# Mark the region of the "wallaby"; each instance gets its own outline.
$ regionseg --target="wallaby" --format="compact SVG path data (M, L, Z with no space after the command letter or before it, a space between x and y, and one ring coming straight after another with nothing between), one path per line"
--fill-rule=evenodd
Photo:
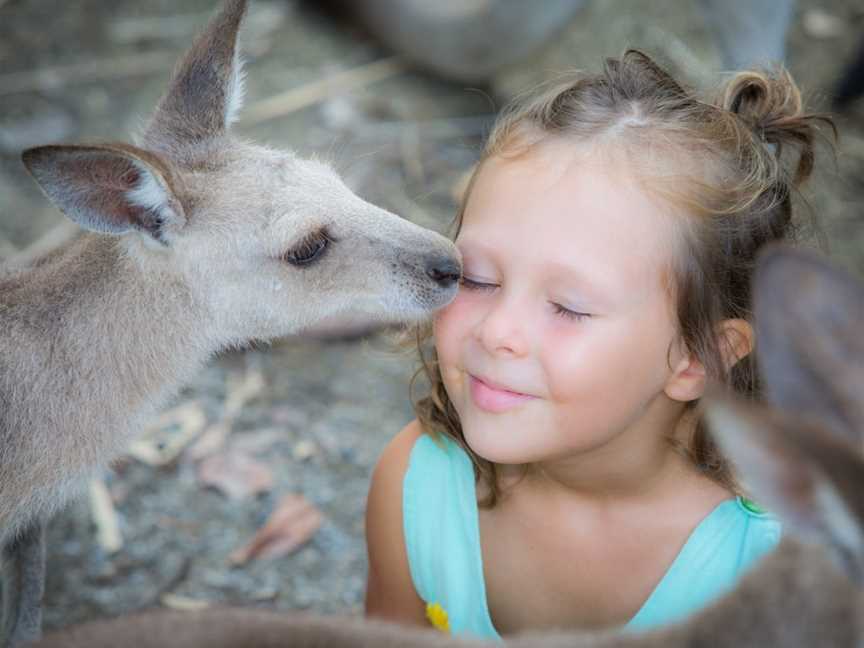
M701 646L727 648L765 648L770 646L848 648L864 644L864 435L864 287L814 254L776 245L762 253L754 281L754 293L758 359L773 407L743 403L717 392L709 398L708 417L715 436L754 494L784 521L786 537L732 592L680 624L642 634L613 631L601 633L525 634L503 642L512 648L677 648ZM442 634L357 619L314 617L258 610L217 609L188 613L172 611L151 612L64 629L36 644L34 648L107 648L124 644L144 648L225 648L344 647L409 648L501 645L448 638Z
M23 152L23 162L51 201L87 232L39 259L0 271L0 539L4 554L6 637L14 644L39 635L44 556L41 524L96 470L123 450L131 435L217 350L300 332L351 314L388 322L421 317L446 304L456 293L461 268L458 251L445 237L408 222L355 196L327 164L242 141L229 132L243 101L243 74L235 41L247 2L228 0L176 67L168 89L135 144L41 146Z

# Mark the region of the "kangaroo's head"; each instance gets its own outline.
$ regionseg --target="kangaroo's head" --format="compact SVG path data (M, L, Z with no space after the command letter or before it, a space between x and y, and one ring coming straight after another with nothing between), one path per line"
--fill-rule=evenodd
M301 331L342 313L362 313L367 317L390 320L420 317L447 303L455 295L460 269L459 253L446 238L410 223L355 196L328 165L238 139L229 130L243 103L243 76L237 46L237 32L246 8L246 0L228 0L177 66L171 81L137 144L40 146L23 152L24 163L51 200L71 219L91 231L122 236L126 254L146 275L157 280L181 280L206 307L218 334L228 340L272 337Z

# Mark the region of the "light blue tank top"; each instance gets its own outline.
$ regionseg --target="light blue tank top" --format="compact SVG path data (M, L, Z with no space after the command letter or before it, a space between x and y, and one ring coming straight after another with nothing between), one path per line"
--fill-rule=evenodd
M416 590L436 618L436 625L447 627L451 633L482 638L500 638L491 620L486 595L480 542L475 477L470 457L454 442L442 437L439 444L426 434L418 438L411 453L403 487L404 535L411 575ZM780 540L781 526L777 520L741 498L723 501L696 527L662 579L637 613L624 627L628 630L644 630L676 621L695 611L733 587L742 574L759 558L774 548Z

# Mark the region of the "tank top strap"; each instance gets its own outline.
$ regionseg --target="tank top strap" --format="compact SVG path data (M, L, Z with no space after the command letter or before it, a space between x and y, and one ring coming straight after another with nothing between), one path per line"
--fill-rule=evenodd
M425 602L435 625L456 634L480 637L498 637L489 617L486 601L479 534L475 476L471 460L462 448L451 439L423 434L417 440L411 452L403 484L403 522L405 543L412 580L419 595Z

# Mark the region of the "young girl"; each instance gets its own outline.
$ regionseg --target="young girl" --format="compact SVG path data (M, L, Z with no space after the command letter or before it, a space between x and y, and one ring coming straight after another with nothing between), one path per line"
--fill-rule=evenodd
M456 242L463 256L464 275L459 296L433 320L434 352L424 359L432 393L416 405L417 417L387 446L373 475L366 519L370 569L365 609L368 615L485 638L544 628L648 628L678 620L723 593L780 539L779 523L745 498L695 408L708 380L722 380L740 392L755 395L749 285L756 252L763 243L793 236L791 193L812 171L815 116L802 114L800 95L788 74L739 73L726 85L715 103L700 101L641 52L628 51L597 75L581 75L510 108L498 122L470 184L459 218Z

